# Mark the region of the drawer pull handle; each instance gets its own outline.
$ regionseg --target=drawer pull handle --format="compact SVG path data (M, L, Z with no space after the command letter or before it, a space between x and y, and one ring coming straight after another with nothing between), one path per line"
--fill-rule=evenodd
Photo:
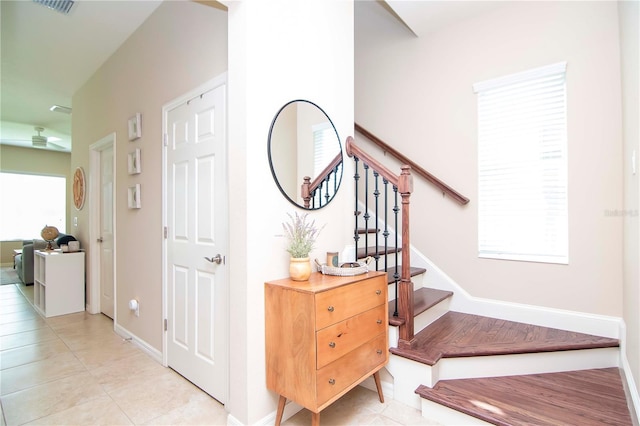
M335 342L330 342L329 345L329 347L334 348L335 348L336 345Z
M380 349L379 349L376 351L378 355L381 355L382 354L382 350Z
M382 324L382 320L380 319L378 319L377 322L377 324Z
M334 307L333 306L329 306L328 309L329 312L333 312L334 311Z
M332 378L328 380L329 384L334 385L335 385L335 379Z
M377 290L376 291L376 295L381 295L381 290L379 289Z

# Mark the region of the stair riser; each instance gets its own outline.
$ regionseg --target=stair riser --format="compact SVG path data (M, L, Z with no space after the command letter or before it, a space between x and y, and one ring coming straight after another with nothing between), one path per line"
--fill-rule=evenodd
M415 317L414 322L415 334L422 330L435 321L447 312L449 311L450 299L448 298ZM399 337L398 332L398 327L389 326L389 343L390 347L397 347ZM389 287L389 292L391 292L392 286ZM389 300L396 299L394 298Z
M393 377L393 399L411 407L418 409L421 407L421 397L414 392L422 384L428 382L432 382L432 367L424 364L419 363L391 354L386 368Z
M422 399L414 391L421 385L432 387L440 380L530 374L547 373L598 368L616 367L620 363L619 348L586 349L585 350L530 354L474 357L449 359L442 359L433 367L391 354L386 370L393 376L393 399L420 410ZM390 327L390 334L398 328ZM458 423L442 422L442 424L462 424ZM433 415L429 414L424 416L433 419Z
M395 257L398 256L398 273L401 273L400 265L401 261L401 253L386 253L387 259L387 267L391 268L395 267L395 263L396 261ZM378 262L378 270L384 270L385 266L385 258L384 260L385 255L381 253ZM376 269L375 258L371 262L370 266L372 269Z
M620 363L619 348L601 348L591 349L525 354L489 356L450 358L443 358L435 365L431 376L433 380L431 383L422 383L426 386L433 387L440 380L504 376L533 374L615 367L619 367Z
M434 322L445 314L450 310L451 298L447 298L434 306L428 309L424 312L415 317L414 322L414 333L416 334Z
M423 287L422 283L425 274L418 274L420 275L413 276L412 275L411 280L414 286L414 291L419 289ZM393 282L389 284L388 289L388 301L392 301L396 298L395 287L395 282L394 284ZM373 264L372 267L373 269Z

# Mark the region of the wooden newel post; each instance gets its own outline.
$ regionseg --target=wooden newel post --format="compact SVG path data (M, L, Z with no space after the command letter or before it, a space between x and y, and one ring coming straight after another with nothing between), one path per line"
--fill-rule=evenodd
M401 231L402 245L402 252L401 278L398 288L398 304L399 316L405 320L403 325L399 328L399 347L411 347L414 337L414 314L413 283L411 282L410 269L410 197L413 190L413 177L410 171L410 166L406 165L401 167L401 174L398 181L398 190L402 199L402 227Z
M301 186L301 198L303 199L305 208L309 208L310 206L310 198L311 200L310 191L311 179L308 175L303 178L303 182Z

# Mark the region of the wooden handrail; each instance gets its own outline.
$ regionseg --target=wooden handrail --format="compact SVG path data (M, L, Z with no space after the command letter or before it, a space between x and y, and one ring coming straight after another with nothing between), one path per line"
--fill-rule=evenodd
M440 189L443 193L448 195L460 204L464 205L468 203L469 199L458 192L407 157L358 124L354 122L355 130L357 131L369 139L381 148L397 158L401 163L409 165L413 171Z
M313 192L329 175L342 161L342 154L340 151L333 160L329 164L311 183L309 189L310 192Z
M342 161L342 154L340 151L336 156L322 172L311 183L311 179L308 175L303 178L303 182L301 186L301 197L303 200L305 208L310 208L311 201L312 195L322 182L324 182Z
M369 165L381 175L386 180L396 187L398 186L398 176L396 175L355 144L354 138L348 135L346 142L346 152L349 157L356 157L361 159Z

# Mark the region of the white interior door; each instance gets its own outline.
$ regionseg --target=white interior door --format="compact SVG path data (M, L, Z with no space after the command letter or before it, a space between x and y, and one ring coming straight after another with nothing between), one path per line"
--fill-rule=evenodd
M113 152L113 145L101 151L100 152L100 216L99 221L100 231L100 235L98 239L100 243L100 258L99 262L100 274L100 308L101 312L113 319L114 317L114 280L113 273L114 269L113 232L114 221L113 214L113 187L114 183L113 168L114 157Z
M167 364L221 402L226 403L228 388L228 277L225 259L228 249L228 218L226 196L226 86L222 83L198 96L165 112L165 130L167 139L166 156L166 216L168 229L166 243L166 284L168 324L167 331Z

